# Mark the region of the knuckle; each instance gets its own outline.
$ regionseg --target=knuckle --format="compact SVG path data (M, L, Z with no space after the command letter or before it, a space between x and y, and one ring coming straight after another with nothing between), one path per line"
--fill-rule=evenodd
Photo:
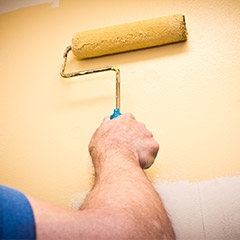
M153 135L151 131L147 131L146 135L148 135L146 136L152 138L153 136Z
M146 129L146 125L144 123L140 122L138 122L139 127L142 129Z
M159 144L155 139L152 144L153 150L157 152L158 152L159 148Z
M130 113L126 113L122 115L126 117L126 118L130 118L135 120L134 116Z
M88 150L90 154L91 154L93 147L93 142L91 140L88 146Z

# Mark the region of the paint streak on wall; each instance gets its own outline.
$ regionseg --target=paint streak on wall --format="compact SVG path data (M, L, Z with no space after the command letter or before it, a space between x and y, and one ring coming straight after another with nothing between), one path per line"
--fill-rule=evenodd
M197 239L194 231L200 234L198 239L221 239L219 228L214 228L215 221L222 228L227 221L233 229L226 227L225 239L235 239L240 234L236 227L239 222L238 194L234 195L230 190L236 190L235 176L240 175L240 126L240 86L239 82L240 70L240 27L240 1L230 0L179 1L175 0L161 1L150 0L134 1L85 1L61 0L59 8L49 8L49 4L43 4L5 13L0 16L1 39L0 66L1 75L0 88L0 124L2 143L0 143L0 183L17 188L36 197L64 207L70 207L73 197L91 188L93 171L87 149L89 141L93 132L107 114L111 114L114 107L114 73L94 74L65 83L59 74L63 52L66 46L70 44L74 32L177 13L184 13L186 17L189 38L187 42L77 62L71 55L68 62L68 71L111 65L116 65L121 69L122 93L122 112L132 112L139 121L143 121L152 132L161 145L161 149L155 163L147 172L159 191L172 217L177 232L181 239ZM216 233L211 233L205 229L212 229Z

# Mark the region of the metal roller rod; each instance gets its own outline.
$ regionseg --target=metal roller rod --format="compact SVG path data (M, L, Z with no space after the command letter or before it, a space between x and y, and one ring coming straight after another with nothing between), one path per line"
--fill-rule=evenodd
M108 71L114 71L116 74L116 109L117 107L120 111L120 70L118 67L114 66L108 66L99 68L84 70L74 72L70 73L65 73L66 64L67 62L67 57L70 50L71 52L71 46L68 46L65 50L63 56L63 61L60 73L61 76L65 78L69 78L79 76L95 73L103 72Z

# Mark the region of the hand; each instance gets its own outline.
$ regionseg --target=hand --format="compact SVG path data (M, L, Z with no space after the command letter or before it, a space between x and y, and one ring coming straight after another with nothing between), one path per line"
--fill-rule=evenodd
M112 120L108 117L105 118L99 128L95 132L89 144L89 152L92 157L93 161L99 161L96 159L103 156L105 157L110 156L120 156L122 155L130 159L134 158L137 163L144 169L149 168L153 163L155 159L159 149L159 145L153 137L152 133L148 130L143 123L137 122L132 114L124 114Z

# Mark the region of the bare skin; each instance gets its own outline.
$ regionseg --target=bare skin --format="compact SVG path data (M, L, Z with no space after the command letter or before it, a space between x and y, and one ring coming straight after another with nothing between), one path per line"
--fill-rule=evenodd
M154 161L158 151L159 147L151 132L147 130L144 124L137 122L131 114L124 114L111 121L107 116L91 138L89 146L89 150L95 170L95 183L92 190L83 203L79 211L61 209L28 196L28 198L32 206L35 218L37 233L37 239L170 239L175 239L174 231L160 198L142 169L150 167Z

